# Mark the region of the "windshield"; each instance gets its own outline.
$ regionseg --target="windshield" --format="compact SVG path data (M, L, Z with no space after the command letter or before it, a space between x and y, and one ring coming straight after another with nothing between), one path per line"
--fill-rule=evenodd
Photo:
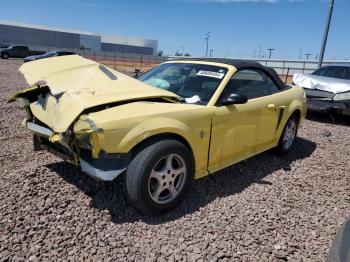
M330 66L326 67L323 67L315 71L312 75L327 77L350 80L350 67L340 66Z
M152 86L170 91L185 99L186 103L206 105L209 101L225 76L227 72L228 68L209 65L189 63L167 63L159 66L138 77L137 79Z

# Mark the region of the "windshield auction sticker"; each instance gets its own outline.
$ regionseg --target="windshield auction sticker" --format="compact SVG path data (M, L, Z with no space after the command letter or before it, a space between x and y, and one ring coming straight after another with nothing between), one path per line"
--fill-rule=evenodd
M202 70L198 71L197 75L200 76L212 77L213 78L222 79L224 77L224 73L220 73L211 71L205 71Z

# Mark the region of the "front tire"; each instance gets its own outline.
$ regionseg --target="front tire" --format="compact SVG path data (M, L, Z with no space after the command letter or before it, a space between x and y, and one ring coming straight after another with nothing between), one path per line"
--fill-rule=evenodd
M144 148L138 152L131 162L127 170L125 178L125 188L129 202L137 209L143 213L148 214L154 214L163 213L177 206L184 197L194 176L194 164L193 157L190 151L185 145L178 141L174 140L162 140L155 143Z
M284 155L288 153L292 147L294 143L297 134L298 120L297 116L296 115L292 115L288 120L284 128L277 147L275 148L275 152L280 155Z

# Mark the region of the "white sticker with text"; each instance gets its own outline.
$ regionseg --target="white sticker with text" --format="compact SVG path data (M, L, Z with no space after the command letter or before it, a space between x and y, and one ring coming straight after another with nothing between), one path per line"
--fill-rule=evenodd
M221 79L223 78L225 74L224 73L220 73L211 71L205 71L201 70L199 71L198 71L197 75L200 76L212 77L213 78Z

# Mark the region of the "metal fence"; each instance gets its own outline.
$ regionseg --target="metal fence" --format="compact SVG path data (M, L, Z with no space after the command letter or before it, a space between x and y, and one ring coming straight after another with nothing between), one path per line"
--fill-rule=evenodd
M303 73L307 74L312 72L316 70L318 67L318 61L316 60L294 60L272 59L254 59L248 58L248 60L254 60L266 66L271 67L275 69L279 75L288 75L286 74L292 75L295 73ZM326 60L328 61L324 61L323 65L336 64L349 64L350 62L350 61L346 60Z
M135 74L135 69L142 71L140 72L146 71L155 66L159 64L169 60L167 56L160 56L146 55L127 53L110 52L100 51L94 51L83 49L74 49L58 48L50 47L32 46L28 46L31 51L35 53L38 52L45 52L57 50L67 51L74 52L82 56L93 60L103 64L109 67L124 73L131 75Z
M141 71L145 71L161 63L176 58L174 57L145 55L126 53L109 52L72 49L58 48L61 50L75 52L87 58L97 61L117 70L128 73L133 72L136 68ZM273 59L260 59L246 58L246 60L254 60L266 66L274 68L283 80L287 82L291 81L291 77L296 73L302 73L309 74L318 68L318 61L314 60L295 60ZM350 60L326 60L323 64L325 65L334 64L349 64ZM48 51L57 50L57 48L32 46L28 48L33 51ZM180 59L182 57L175 57Z

